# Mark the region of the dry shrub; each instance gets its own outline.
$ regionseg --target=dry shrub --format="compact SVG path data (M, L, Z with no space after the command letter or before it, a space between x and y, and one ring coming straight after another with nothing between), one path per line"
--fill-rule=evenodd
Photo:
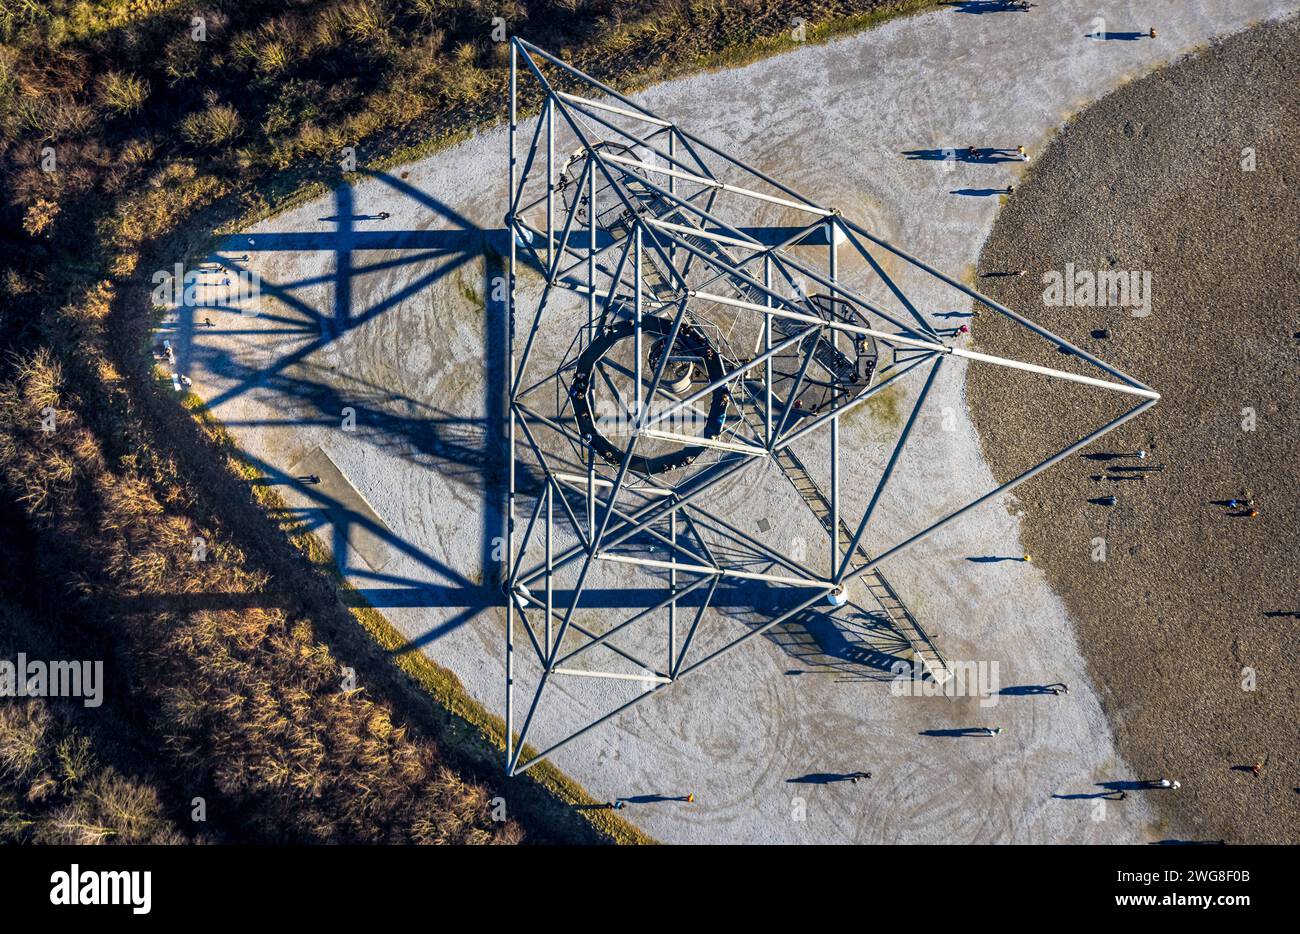
M224 103L213 103L202 111L191 113L182 120L181 132L185 139L195 146L217 148L225 146L239 136L242 131L242 119L234 107Z
M147 81L134 75L126 74L114 71L108 71L101 80L100 89L100 100L110 112L121 115L132 115L141 109L149 94L149 85Z
M56 844L141 843L171 843L185 840L167 816L156 788L145 781L126 777L97 759L90 739L42 698L0 704L0 843L26 842Z
M345 4L340 9L344 31L351 40L358 42L375 42L388 39L393 17L382 0L357 0L354 2Z
M23 228L29 234L34 236L46 232L53 224L59 212L59 205L56 201L52 201L44 198L37 198L26 210L23 221Z
M0 705L0 775L20 781L29 777L35 770L40 760L50 719L46 704L39 702L15 703L6 701Z

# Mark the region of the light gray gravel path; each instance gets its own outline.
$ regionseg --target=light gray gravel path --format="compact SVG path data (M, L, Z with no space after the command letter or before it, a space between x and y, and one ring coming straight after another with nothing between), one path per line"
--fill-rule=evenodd
M771 641L760 640L564 750L556 763L598 797L695 794L698 801L634 804L622 813L660 839L676 842L1142 842L1176 833L1155 824L1141 795L1110 805L1091 797L1100 782L1127 779L1063 606L1031 563L972 563L967 557L1021 554L1017 518L996 504L897 559L889 576L953 658L999 662L1001 686L1065 681L1069 698L1010 696L988 709L974 701L891 697L887 685L804 662ZM498 228L503 210L505 133L499 128L401 170L276 217L248 232L250 264L279 295L262 299L257 317L213 312L214 326L182 334L182 364L251 458L286 476L318 446L393 534L379 574L350 550L348 575L420 648L457 673L471 693L495 711L503 706L501 624L490 585L492 509L484 501L486 379L483 346L500 332L483 300L487 278L474 228ZM1018 164L973 165L906 157L908 151L974 146L1038 148L1071 111L1212 37L1296 10L1295 0L1044 2L1029 14L968 14L951 7L819 47L806 48L737 70L670 82L641 95L646 104L952 273L972 268L997 212L996 197L977 192L1006 187ZM899 529L918 527L925 498L933 513L994 486L965 413L961 367L948 365L932 409L951 416L922 427L885 518ZM846 426L844 440L874 464L884 452L882 426L866 418ZM736 510L746 521L779 508L762 487L736 491ZM1005 727L998 739L952 739L919 732L985 724ZM287 485L288 498L323 523L324 538L341 535L304 490ZM948 291L912 295L932 312L968 310ZM874 772L869 782L821 784L797 778L861 769ZM336 218L382 212L392 217L344 225ZM845 495L860 511L866 497L857 487ZM345 407L356 410L356 429L343 425ZM1156 26L1158 39L1128 37Z

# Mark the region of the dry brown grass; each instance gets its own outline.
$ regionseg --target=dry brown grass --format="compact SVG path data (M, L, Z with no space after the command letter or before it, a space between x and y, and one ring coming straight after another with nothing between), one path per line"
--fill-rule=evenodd
M270 581L246 564L240 550L160 502L148 470L110 467L93 435L63 397L61 367L45 351L17 364L14 379L0 386L0 426L22 442L0 451L0 483L22 503L36 535L60 545L34 573L44 574L113 638L120 677L113 688L130 693L130 707L143 715L173 778L223 814L237 814L240 838L283 841L460 843L513 842L521 837L518 824L492 822L485 789L448 769L432 742L395 723L391 711L363 691L345 691L340 664L315 637L311 622L277 607L257 606ZM37 840L76 842L140 839L155 834L156 795L110 776L92 781L88 747L64 742L54 749L58 767L41 765L43 715L8 713L5 730L0 739L0 761L12 779L30 785L26 797L54 794L52 782L86 790L45 816ZM207 609L203 594L246 595L251 605L244 609ZM200 533L212 543L213 561L192 561L191 540ZM49 405L58 409L58 429L45 433L34 414Z

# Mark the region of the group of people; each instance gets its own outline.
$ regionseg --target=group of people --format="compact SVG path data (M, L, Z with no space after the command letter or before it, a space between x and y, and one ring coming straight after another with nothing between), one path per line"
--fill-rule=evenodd
M1250 499L1241 499L1233 498L1226 501L1225 504L1228 509L1251 518L1256 518L1259 514L1258 510L1254 506Z
M970 160L975 160L981 158L983 151L974 146L968 146L966 153L966 158ZM1029 162L1029 156L1024 146L1020 145L1016 147L1016 154L1019 161L1025 162ZM998 153L1005 152L1005 150L988 150L989 153ZM1009 193L1015 187L1010 185L1007 189Z

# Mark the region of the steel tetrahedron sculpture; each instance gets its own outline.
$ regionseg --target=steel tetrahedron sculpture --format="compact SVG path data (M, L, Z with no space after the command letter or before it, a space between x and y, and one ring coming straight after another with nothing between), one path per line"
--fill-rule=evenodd
M700 671L740 645L805 616L857 607L873 633L864 651L907 662L915 677L947 682L950 665L881 570L886 561L965 513L1049 467L1157 402L1152 389L922 262L831 208L824 207L521 39L510 47L508 259L509 536L506 551L507 771L516 775L629 708ZM864 539L940 369L952 357L1132 397L1133 408L1011 480L869 555ZM904 289L898 268L928 277L1041 336L1097 375L978 353L939 333ZM921 384L915 403L870 485L873 493L861 515L845 515L840 421L905 379ZM739 526L723 503L723 492L759 482L779 484L824 540L805 550L782 549ZM871 290L843 279L840 266L850 257ZM737 613L727 595L743 594L748 612Z

